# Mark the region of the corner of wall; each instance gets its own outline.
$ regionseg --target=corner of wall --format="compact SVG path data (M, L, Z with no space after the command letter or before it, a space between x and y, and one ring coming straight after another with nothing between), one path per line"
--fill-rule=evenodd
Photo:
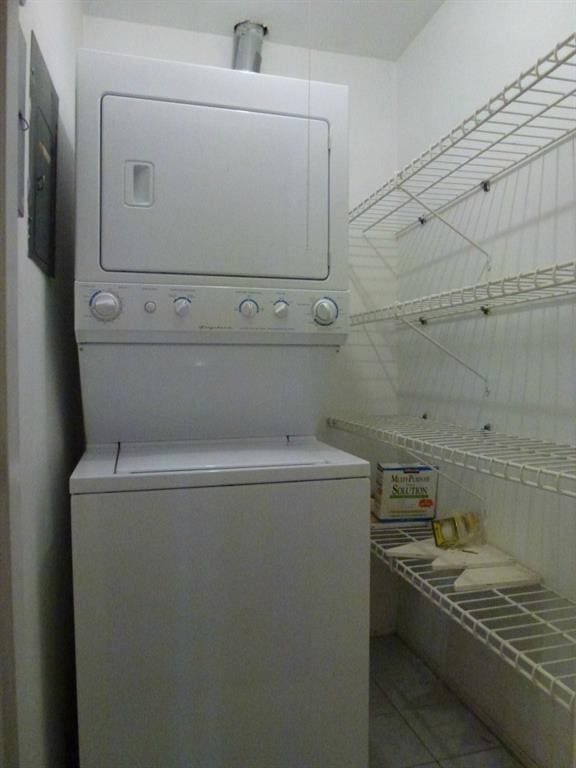
M17 0L12 0L29 47L31 31L35 33L60 99L59 115L56 247L56 277L46 277L27 256L28 238L26 217L17 221L17 243L9 253L7 291L14 299L6 310L13 331L8 351L10 411L12 442L9 447L12 466L10 514L16 668L17 728L20 764L32 768L58 768L69 763L75 750L75 710L68 479L81 446L81 426L72 317L73 291L75 61L82 28L82 4L71 0L30 0L19 9Z

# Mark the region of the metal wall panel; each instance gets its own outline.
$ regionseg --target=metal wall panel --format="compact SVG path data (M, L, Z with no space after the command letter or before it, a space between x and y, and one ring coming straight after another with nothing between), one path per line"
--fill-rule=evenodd
M34 34L31 36L30 93L31 104L30 117L29 207L29 255L48 275L53 276L55 271L55 228L57 160L58 98Z

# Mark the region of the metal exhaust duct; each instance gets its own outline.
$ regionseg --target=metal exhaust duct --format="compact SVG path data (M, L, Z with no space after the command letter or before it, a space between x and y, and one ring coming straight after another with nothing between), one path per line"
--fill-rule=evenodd
M261 24L246 20L235 25L234 30L235 40L235 44L233 68L239 70L250 71L259 73L261 66L261 52L263 40L268 31L267 27Z

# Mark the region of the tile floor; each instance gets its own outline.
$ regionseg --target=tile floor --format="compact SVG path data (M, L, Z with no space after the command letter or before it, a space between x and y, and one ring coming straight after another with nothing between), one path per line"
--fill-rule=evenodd
M495 736L447 689L436 675L395 636L372 640L371 649L370 734L370 768L522 768L521 764L506 750Z

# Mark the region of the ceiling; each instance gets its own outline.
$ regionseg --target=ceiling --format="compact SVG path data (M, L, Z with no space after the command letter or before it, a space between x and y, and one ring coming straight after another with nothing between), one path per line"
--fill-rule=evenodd
M235 23L248 19L266 24L269 29L268 41L342 53L396 60L442 4L443 0L83 0L86 12L93 15L222 35L231 35Z

